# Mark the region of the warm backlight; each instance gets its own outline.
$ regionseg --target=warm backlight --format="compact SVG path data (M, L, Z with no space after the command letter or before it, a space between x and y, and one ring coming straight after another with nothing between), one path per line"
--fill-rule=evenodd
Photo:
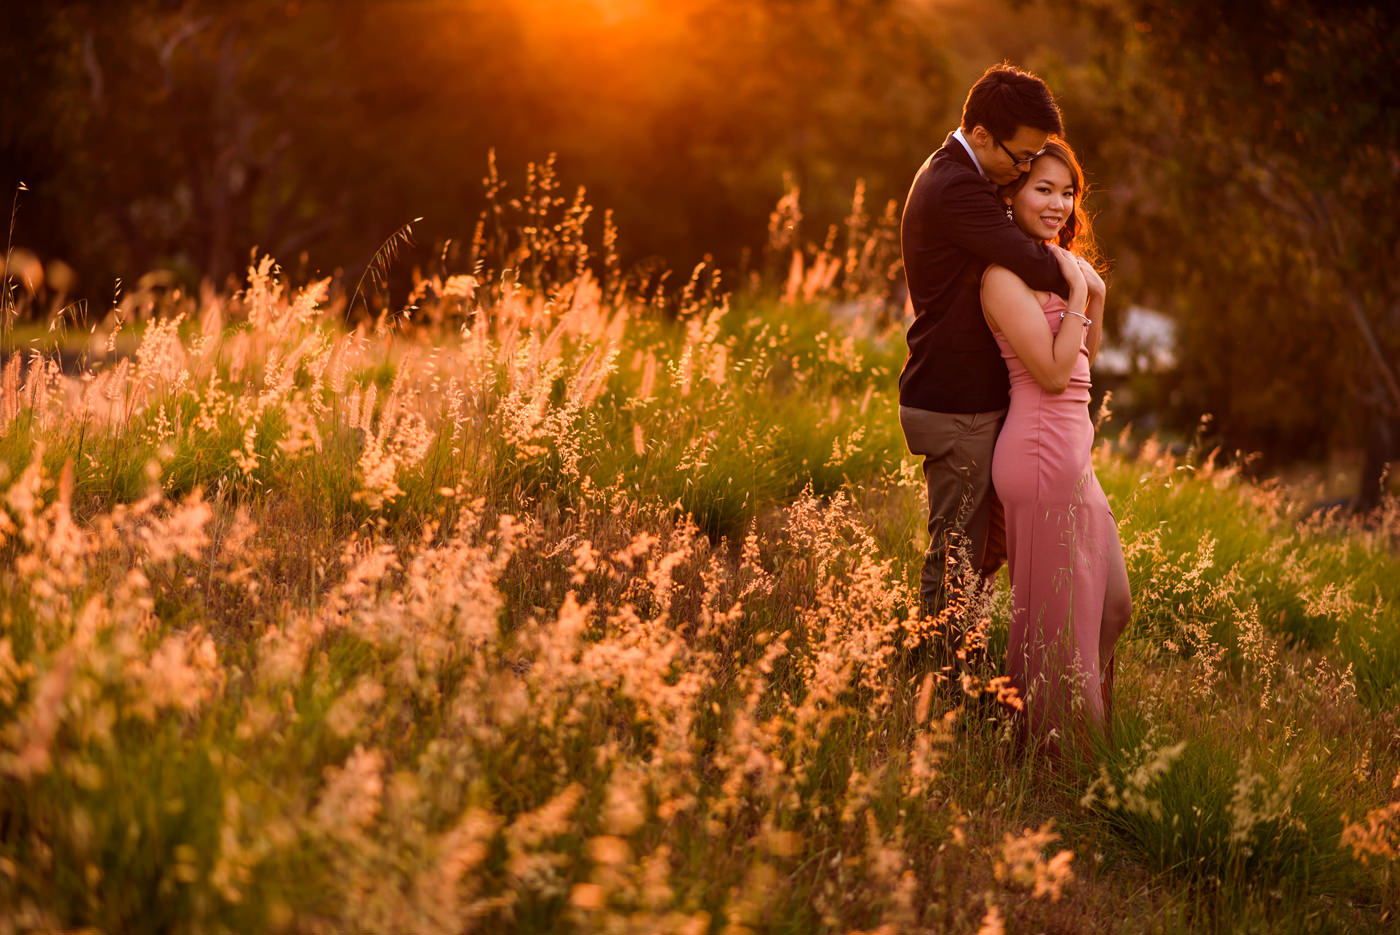
M614 25L635 20L652 9L654 0L513 0L519 7L535 15L557 19L570 19L599 22L608 25Z

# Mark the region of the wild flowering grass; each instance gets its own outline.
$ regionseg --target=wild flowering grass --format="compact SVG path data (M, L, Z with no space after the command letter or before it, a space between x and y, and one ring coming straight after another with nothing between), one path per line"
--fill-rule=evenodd
M595 279L577 231L587 214L541 171L519 235L481 234L477 250L515 257L515 271L423 276L406 311L347 329L323 282L295 290L263 259L238 295L172 298L142 324L136 350L69 376L40 359L5 366L0 397L0 931L545 931L693 932L1316 931L1384 926L1400 909L1400 726L1394 710L1396 512L1361 526L1299 517L1285 490L1252 488L1211 463L1179 463L1158 450L1095 456L1122 527L1138 613L1120 656L1118 747L1098 759L1054 767L1018 756L981 699L996 692L995 653L962 685L935 678L913 650L928 624L913 617L923 486L899 439L891 395L903 333L844 287L879 268L872 251L803 253L774 295L728 297L705 268L669 296L623 280L609 260ZM1004 636L1005 589L970 597L993 649ZM114 320L92 337L98 350L122 337Z

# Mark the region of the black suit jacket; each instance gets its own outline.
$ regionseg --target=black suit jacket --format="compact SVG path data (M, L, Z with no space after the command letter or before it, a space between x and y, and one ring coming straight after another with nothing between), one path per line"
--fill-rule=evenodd
M1054 256L1045 245L1031 240L1007 218L993 183L983 178L961 143L950 134L941 148L925 161L913 181L902 217L901 246L906 279L915 317L907 332L909 354L899 379L900 405L941 412L984 412L1005 408L1010 400L1007 370L980 308L981 275L992 262L1012 270L1034 290L1057 292L1067 299L1069 290Z

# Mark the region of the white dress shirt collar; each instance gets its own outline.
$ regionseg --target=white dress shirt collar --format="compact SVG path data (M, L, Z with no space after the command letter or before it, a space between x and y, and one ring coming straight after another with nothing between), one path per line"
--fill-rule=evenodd
M958 127L952 134L964 148L972 159L973 163L979 173L984 179L988 178L972 148L963 134L961 127Z

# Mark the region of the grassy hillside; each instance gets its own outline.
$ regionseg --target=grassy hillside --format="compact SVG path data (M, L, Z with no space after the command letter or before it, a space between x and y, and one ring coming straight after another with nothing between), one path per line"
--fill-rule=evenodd
M613 932L1286 932L1383 930L1400 913L1399 504L1365 525L1304 513L1286 489L1250 486L1206 457L1101 440L1095 463L1121 526L1136 606L1120 655L1117 748L1102 760L1051 766L1019 756L983 703L995 666L964 687L945 685L909 650L926 628L913 610L924 514L919 465L903 451L893 400L903 334L878 308L794 287L784 300L728 299L701 270L677 299L585 275L529 284L460 276L423 281L407 314L346 331L322 283L293 292L264 260L238 296L172 297L139 328L139 346L75 377L12 357L0 393L0 931ZM1002 590L977 596L992 647L1004 644L1008 602Z

